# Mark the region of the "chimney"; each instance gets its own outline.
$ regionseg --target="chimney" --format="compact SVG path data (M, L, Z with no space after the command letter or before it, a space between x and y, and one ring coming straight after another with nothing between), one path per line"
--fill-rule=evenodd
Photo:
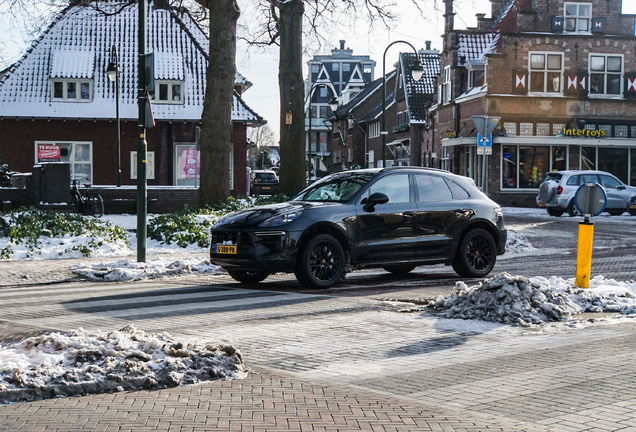
M343 50L345 49L345 40L341 40L339 41L340 43L340 49Z
M507 2L507 0L490 0L491 2L491 18L496 21L496 20L500 18L500 17L503 12Z
M430 51L431 49L431 41L425 41L426 49L426 51Z
M453 11L453 0L444 0L445 6L445 11L444 15L445 23L445 34L451 33L454 29L454 17L455 13Z
M155 10L160 9L169 9L170 7L169 0L154 0L154 8Z

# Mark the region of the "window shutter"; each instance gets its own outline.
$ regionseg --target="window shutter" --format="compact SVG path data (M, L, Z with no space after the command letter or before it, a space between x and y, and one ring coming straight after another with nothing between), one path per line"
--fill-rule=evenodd
M625 98L636 99L636 73L625 73L624 96Z
M593 18L592 21L592 26L591 31L594 33L604 33L605 23L605 19L603 18Z
M512 92L515 94L520 94L524 95L528 93L529 79L529 75L527 70L518 70L513 72L513 81L512 79L513 87Z
M586 71L582 71L566 70L564 73L565 81L564 95L586 95L588 86L588 77Z
M553 16L552 19L552 31L555 32L563 32L564 28L564 20L563 16Z

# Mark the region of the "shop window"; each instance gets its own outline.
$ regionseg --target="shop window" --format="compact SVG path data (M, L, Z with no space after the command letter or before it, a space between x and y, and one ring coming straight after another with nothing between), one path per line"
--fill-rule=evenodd
M156 81L155 90L155 103L176 104L183 104L183 83L179 81Z
M605 131L605 137L611 137L612 135L612 126L610 125L600 125L599 124L598 129L601 130Z
M175 179L174 184L178 186L195 186L199 182L200 154L196 147L194 143L175 144L175 152L174 159L175 169L174 167Z
M608 172L612 174L626 184L628 181L628 159L629 161L628 149L620 148L598 148L597 153L598 156L597 160L598 170Z
M561 82L563 58L562 54L558 53L530 53L530 92L543 93L561 93Z
M588 33L591 31L590 24L592 16L592 3L564 3L565 32L582 33Z
M550 157L549 147L529 146L519 146L519 188L538 188L542 182L545 174L546 168L549 167L549 155Z
M628 126L626 125L617 125L615 126L614 127L614 137L619 138L628 138Z
M517 188L517 146L503 146L502 149L502 188L506 189Z
M520 129L519 136L533 136L533 123L520 123Z
M517 136L517 124L514 122L504 122L503 125L507 136Z
M147 179L155 179L155 151L147 151L147 157L146 172ZM137 179L137 152L133 151L130 158L131 164L130 169L131 175L131 179Z
M636 149L632 148L631 150L630 148L630 181L629 185L636 186Z
M590 94L595 95L620 96L622 92L623 62L623 56L616 55L590 54L589 65L589 71L590 77L589 81L590 87Z
M586 170L596 170L596 147L581 147L581 169Z
M631 136L632 138L636 138L636 126L631 126Z
M548 123L537 123L536 128L536 135L539 136L549 136L550 134L550 124Z
M563 146L556 146L552 148L552 160L551 171L559 171L567 169L567 147Z
M92 80L67 79L61 80L55 79L57 80L51 80L52 84L52 101L78 102L92 102Z
M553 135L558 135L563 133L563 130L566 126L566 124L560 123L554 123L552 126Z
M81 184L93 184L92 169L92 142L35 142L35 143L35 153L36 163L44 162L46 160L38 159L41 156L48 156L43 155L38 152L39 145L54 146L59 147L59 155L55 157L57 162L64 162L70 164L70 173L71 179L75 179ZM46 161L50 161L48 158Z

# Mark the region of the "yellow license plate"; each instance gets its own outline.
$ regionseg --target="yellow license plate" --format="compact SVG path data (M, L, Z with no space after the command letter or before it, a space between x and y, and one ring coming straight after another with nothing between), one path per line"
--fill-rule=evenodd
M262 189L271 189L271 187L269 186L263 186Z
M233 245L217 245L216 248L216 253L219 254L237 254L237 246Z
M541 207L545 207L545 203L539 203L540 208Z
M630 208L632 209L636 209L636 204L630 204Z

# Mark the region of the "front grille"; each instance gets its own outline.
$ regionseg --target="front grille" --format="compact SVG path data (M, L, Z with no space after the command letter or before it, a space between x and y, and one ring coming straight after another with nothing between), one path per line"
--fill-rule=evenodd
M235 245L239 246L250 246L253 244L250 236L248 232L238 231L234 231L212 230L212 244L221 244L230 242Z

